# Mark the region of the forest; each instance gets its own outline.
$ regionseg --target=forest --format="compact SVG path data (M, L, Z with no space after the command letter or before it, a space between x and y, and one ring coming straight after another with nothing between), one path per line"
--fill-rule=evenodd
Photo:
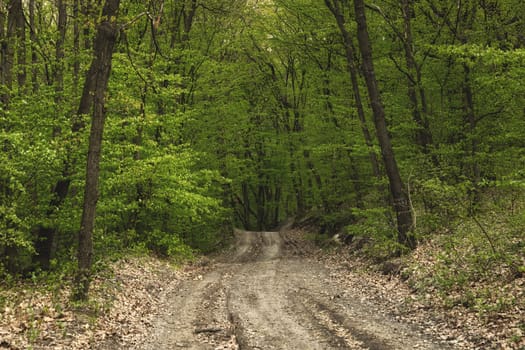
M229 243L233 227L266 232L291 216L318 228L312 239L321 243L337 233L347 242L360 242L362 252L376 263L406 255L431 240L435 246L436 273L431 283L445 294L479 280L524 278L525 267L525 2L519 0L150 0L0 0L0 272L3 288L23 280L58 274L72 280L76 300L87 300L91 277L104 259L137 251L178 259L214 252ZM459 302L482 308L523 306L523 299L503 300L487 294L463 296Z

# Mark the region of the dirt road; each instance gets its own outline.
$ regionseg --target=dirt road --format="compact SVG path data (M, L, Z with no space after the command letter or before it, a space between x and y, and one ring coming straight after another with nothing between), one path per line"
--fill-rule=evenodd
M235 252L218 263L207 273L182 283L179 289L166 294L163 302L165 308L152 327L152 333L146 342L135 348L143 350L180 349L399 349L447 349L444 345L423 336L420 330L399 322L372 308L362 300L357 300L345 290L321 263L302 254L300 245L278 232L257 232L235 231L237 242Z

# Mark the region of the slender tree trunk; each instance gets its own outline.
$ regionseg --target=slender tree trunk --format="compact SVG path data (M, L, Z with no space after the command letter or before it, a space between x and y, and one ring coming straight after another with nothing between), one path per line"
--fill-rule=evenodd
M250 227L250 205L249 190L249 186L246 181L241 184L242 200L238 201L242 207L242 211L240 216L242 216L241 220L243 225L245 229L249 229Z
M84 197L83 212L79 234L78 257L78 270L76 278L76 289L74 298L78 300L87 300L90 283L93 249L92 235L94 227L96 208L98 197L99 165L100 161L103 132L105 120L105 98L110 74L113 51L118 34L118 28L116 22L120 0L106 0L102 14L102 21L98 26L94 46L94 56L91 66L97 68L90 71L94 76L95 81L92 122L90 131L88 155L86 171L86 183ZM86 77L86 84L90 84L91 77Z
M428 154L432 145L432 137L426 117L426 104L424 91L421 85L421 75L414 56L413 40L411 19L413 15L413 0L402 0L402 7L404 26L404 36L403 45L405 53L405 58L407 70L408 97L410 102L410 107L413 119L418 127L416 138L416 142L422 148L423 153ZM418 98L418 91L421 98L421 107Z
M65 0L57 0L58 20L57 25L58 33L58 37L56 41L55 48L54 82L55 84L55 111L57 120L61 120L61 115L63 111L64 85L64 61L65 53L64 46L66 33L67 15L67 10ZM54 127L54 134L57 135L60 133L61 129L58 122Z
M94 7L93 0L79 0L81 8L82 15L84 22L82 33L83 33L84 49L88 50L92 48L93 41L91 37L90 19L95 18L93 7Z
M290 173L291 173L293 189L296 201L296 216L300 217L305 214L306 210L306 205L302 188L303 186L300 170L298 168L297 161L293 159L296 152L295 147L292 146L290 150L291 157L290 164Z
M263 177L259 174L259 183L257 187L257 192L255 198L256 205L257 209L257 231L262 231L266 229L266 219L265 221L266 213L266 195L265 186L261 183L264 181Z
M79 83L80 73L80 28L79 24L80 18L79 19L80 9L80 0L74 0L73 3L73 53L74 57L73 70L73 85L75 96L77 96Z
M57 27L58 31L58 35L55 46L55 74L54 72L55 80L55 103L59 104L63 101L64 79L64 58L65 54L64 47L66 33L67 15L67 10L65 0L57 0L58 20Z
M307 168L310 173L310 175L314 180L317 188L320 194L321 200L323 207L326 207L326 199L323 193L323 182L321 176L318 171L313 162L310 155L310 150L304 148L303 153L303 158L305 159L306 165ZM312 187L311 184L310 187Z
M5 84L10 90L12 89L13 75L13 71L15 59L15 51L16 53L18 90L21 91L24 89L26 80L26 62L25 33L25 23L23 11L22 0L9 0L7 11L8 12L7 29L7 35L3 36L5 45L6 43L5 54L6 60L3 68L5 76ZM5 99L5 104L7 104L9 100L9 93L5 93L8 94L2 99Z
M15 16L16 26L17 48L17 74L18 90L20 94L25 90L27 77L27 72L26 65L27 67L26 54L26 45L25 24L25 20L24 16L22 0L16 1L16 9L13 10Z
M183 19L183 23L184 27L183 29L181 41L183 45L183 46L187 46L187 42L189 41L189 36L194 20L195 15L197 10L198 0L190 0L190 3L189 8L184 8L182 13Z
M369 149L369 158L374 176L381 179L381 174L379 164L376 153L373 150L373 143L371 134L368 128L359 86L358 71L356 66L354 48L350 34L346 27L346 21L341 8L340 0L325 0L325 3L332 13L340 31L345 49L345 55L347 66L351 81L357 113L361 128L366 144Z
M0 85L3 90L7 85L7 76L8 62L7 57L8 45L7 34L5 28L7 20L7 8L6 10L5 5L2 0L0 3ZM0 92L0 103L7 107L8 97L5 92Z
M272 227L277 227L280 221L280 204L282 192L282 190L281 186L278 182L275 186L274 199L275 207L273 208Z
M355 18L358 29L358 38L362 59L362 64L370 101L374 117L374 121L383 159L389 182L395 210L397 218L398 238L398 242L408 247L415 247L415 242L410 232L412 225L412 215L407 196L403 189L403 185L397 165L386 123L384 109L375 75L372 57L372 50L368 32L364 2L363 0L354 0Z
M29 0L29 20L30 30L31 52L31 84L33 93L37 92L39 88L38 79L38 66L37 68L38 60L38 56L36 50L36 46L37 38L35 28L36 24L35 17L35 0Z
M54 73L55 95L54 99L55 105L56 120L53 130L53 135L58 136L61 131L58 120L60 119L63 108L64 74L64 46L66 31L66 23L67 17L65 0L57 0L58 20L58 29L59 35L55 44L55 55ZM56 230L54 227L41 225L37 230L37 241L35 244L36 255L33 260L38 263L39 267L45 270L49 269L51 260L55 254L56 246ZM49 217L53 215L54 209L61 205L67 195L69 187L69 180L65 179L59 181L54 188L54 193L47 213ZM64 170L63 173L66 178L68 171ZM33 80L33 89L35 89L35 80ZM31 31L33 37L34 29L32 26Z
M357 67L355 50L352 38L346 27L346 22L343 10L343 4L342 0L325 0L325 3L334 16L342 37L345 50L345 56L347 64L347 69L350 76L357 114L364 140L369 150L368 154L372 172L375 178L381 181L383 175L380 168L380 163L374 148L372 136L368 128L360 90L358 69ZM381 196L384 196L384 203L388 205L393 205L391 196L387 192L383 183L380 181L377 185L377 189ZM357 182L354 182L356 193L356 205L362 205L362 192ZM386 216L390 222L394 221L389 212ZM357 173L353 176L358 177ZM354 169L355 167L352 163Z
M77 112L72 119L71 130L72 134L77 134L86 127L83 117L89 114L92 110L96 77L96 73L99 68L96 65L92 64L87 72L85 81ZM52 198L46 211L47 217L51 217L55 214L55 210L61 206L67 197L71 182L71 178L75 164L75 160L70 158L74 147L70 145L67 151L62 171L62 177L54 185L52 191ZM36 255L35 260L43 270L49 268L49 263L53 253L53 243L57 235L57 231L56 227L41 225L37 229L37 241L35 244ZM93 46L89 43L88 47Z
M470 151L467 145L467 157L470 158L469 164L470 166L470 177L473 187L470 193L470 207L469 205L470 214L474 214L476 210L476 206L480 199L480 190L479 186L481 179L481 171L478 163L476 160L476 156L478 152L479 142L476 134L477 121L476 112L475 114L474 95L471 83L471 72L469 67L465 64L463 65L464 73L463 89L464 99L464 122L467 126L470 138Z
M11 0L8 2L7 13L7 31L2 44L3 58L3 67L4 85L7 91L3 91L1 96L3 104L6 108L9 104L12 92L13 84L13 70L15 57L16 29L17 22L16 20L17 8L20 3L20 0Z

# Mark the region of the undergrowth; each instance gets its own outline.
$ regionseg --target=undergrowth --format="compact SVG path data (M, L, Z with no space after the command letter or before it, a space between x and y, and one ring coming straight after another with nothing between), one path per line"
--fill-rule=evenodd
M393 223L391 211L387 208L356 209L352 212L353 223L345 227L344 234L352 237L349 249L377 264L382 264L394 258L400 266L396 269L415 291L421 295L430 294L437 296L438 303L445 308L464 307L486 319L501 313L525 310L525 201L525 192L521 187L509 190L493 187L479 193L476 204L471 206L472 197L469 186L461 190L433 182L420 184L415 194L414 212L417 225L413 233L418 241L418 248L412 251L397 243L396 227Z
M463 218L457 222L455 227L451 225L445 233L437 234L432 237L407 258L408 266L403 272L412 288L421 294L432 293L438 296L442 306L446 308L461 306L479 313L481 317L489 318L499 313L509 312L516 309L525 310L525 243L523 238L525 223L525 215L522 213L506 216L501 212L491 211L475 218Z

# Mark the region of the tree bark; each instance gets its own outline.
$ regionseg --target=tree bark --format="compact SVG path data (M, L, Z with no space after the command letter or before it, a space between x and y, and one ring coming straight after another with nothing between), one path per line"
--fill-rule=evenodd
M55 95L54 99L55 105L55 118L60 121L63 111L64 89L64 61L65 53L64 46L66 34L67 14L67 10L65 0L57 0L58 19L57 22L58 36L55 45L54 83ZM58 136L61 132L61 126L56 122L53 128L53 135Z
M17 49L17 75L18 89L19 93L24 92L27 78L26 59L26 45L25 24L25 20L24 16L22 0L18 0L14 2L17 6L13 9L13 13L15 17L16 25Z
M3 70L2 68L3 73L4 87L7 91L2 91L1 97L3 105L7 108L9 104L12 92L13 84L13 71L15 56L15 51L17 20L16 22L17 7L21 4L20 0L9 0L7 8L7 31L3 39L2 47L3 55Z
M73 0L73 16L74 20L73 25L73 53L74 57L73 70L73 88L76 97L78 91L80 72L80 34L79 18L80 10L80 0Z
M182 15L183 15L183 22L184 26L181 40L183 45L183 46L187 46L187 44L189 40L189 36L194 20L197 8L197 0L190 0L189 9L185 8L187 4L182 5L184 6L184 7Z
M58 20L57 28L58 30L58 37L56 41L55 48L55 70L54 74L55 82L55 104L59 107L63 100L64 80L64 56L65 58L64 46L66 33L67 15L67 10L65 0L57 0Z
M55 44L55 61L53 69L53 75L55 94L54 100L55 106L56 119L59 120L63 111L64 77L64 60L65 56L64 47L66 34L67 14L67 9L65 0L57 0L58 19L57 21L58 37ZM40 226L37 230L37 236L38 240L35 244L35 249L37 253L35 260L42 269L47 270L50 266L50 261L54 256L56 233L54 227ZM58 208L66 197L69 189L69 175L68 165L66 165L63 171L64 179L58 181L53 190L54 195L51 201L47 213L48 217L53 215L55 208ZM33 91L37 91L38 87L35 68L33 67L32 79L33 81ZM57 121L53 128L53 136L59 136L61 129ZM31 36L32 46L36 41L36 36L33 25L31 23ZM30 6L30 22L34 22L34 1ZM32 61L36 62L36 54L33 49L32 56Z
M92 37L91 39L90 19L96 17L94 11L93 6L94 8L93 0L79 0L84 21L83 30L82 30L84 45L84 49L88 50L92 48L93 42Z
M36 24L35 17L35 0L29 0L29 21L30 31L31 53L31 84L33 93L37 93L39 88L38 77L38 70L37 66L38 62L38 56L36 50L36 46L37 38L35 28Z
M466 153L466 158L471 158L468 163L470 166L470 179L473 187L470 191L470 199L469 212L471 215L475 213L478 204L480 200L480 192L481 172L479 164L476 160L477 152L478 154L479 142L477 134L476 136L477 121L477 117L475 112L474 93L472 88L470 68L465 64L463 64L464 76L463 86L464 100L463 104L464 114L464 122L467 126L469 134L471 139L470 144L470 154ZM468 145L467 147L467 153L468 151Z
M7 10L3 2L0 2L0 86L3 91L7 85L7 74L8 66L7 53L8 45L7 34L5 28L6 23L7 19ZM8 100L8 95L4 92L0 90L0 103L6 107Z
M79 233L78 258L78 269L76 277L76 288L74 298L78 300L87 300L90 283L93 249L92 235L93 233L98 195L99 169L103 133L105 121L105 98L110 74L113 51L118 35L118 27L116 23L120 0L106 0L102 14L102 21L98 26L94 46L94 56L89 73L93 74L93 77L86 77L86 85L90 85L90 80L94 81L94 90L93 111L89 142L83 210L81 226Z
M375 127L381 150L383 160L389 181L390 189L397 218L398 242L408 247L412 248L416 245L414 239L410 232L412 225L412 215L407 196L403 189L403 185L393 150L385 119L385 113L375 74L372 57L372 50L368 32L364 2L363 0L354 0L355 18L357 25L359 46L361 51L363 72L365 78L371 106L373 111Z
M369 149L369 156L370 162L374 176L381 179L381 174L379 164L376 153L373 150L373 143L371 135L366 122L366 118L364 110L359 86L358 75L358 71L356 66L354 48L350 34L346 27L346 21L341 8L340 0L325 0L326 5L332 13L336 21L342 37L345 50L345 55L347 66L351 81L357 113L361 128L366 144Z
M426 116L427 110L424 91L421 85L421 73L414 56L414 51L411 19L413 14L413 0L402 0L402 9L404 28L404 37L402 41L405 53L405 58L407 70L408 97L410 102L410 107L413 119L418 127L416 134L416 142L422 148L423 153L428 154L433 142L432 137ZM421 104L418 98L418 92L421 99ZM434 163L438 160L434 157Z
M91 112L93 104L96 73L98 67L92 63L87 73L77 112L72 119L71 130L72 134L77 134L86 127L83 117ZM52 197L45 215L49 217L53 216L55 212L63 203L68 195L71 182L71 177L75 162L70 155L73 151L71 146L67 151L62 171L62 177L55 184L52 190ZM57 233L57 228L41 225L37 229L37 240L35 244L36 255L35 262L44 270L49 268L50 261L53 256L53 248ZM90 44L85 44L89 47L93 46Z

